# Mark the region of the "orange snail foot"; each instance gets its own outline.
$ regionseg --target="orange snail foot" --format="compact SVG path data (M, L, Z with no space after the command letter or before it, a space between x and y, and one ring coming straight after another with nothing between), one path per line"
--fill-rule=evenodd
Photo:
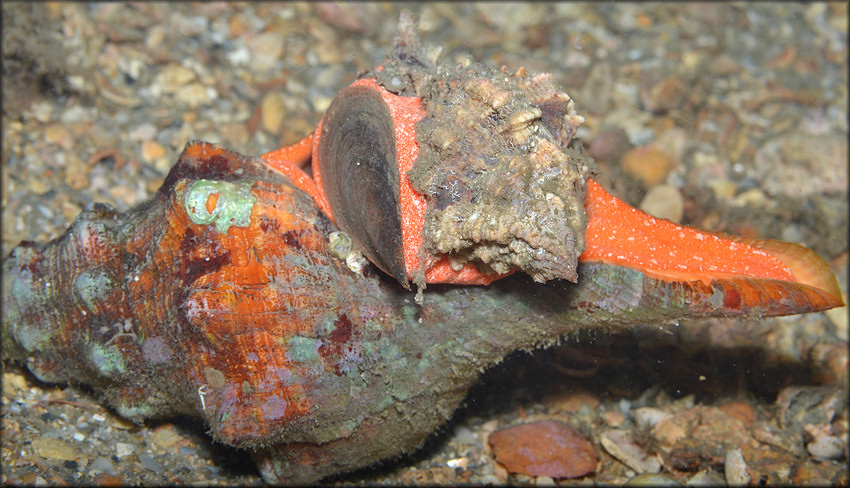
M771 302L797 298L819 310L844 305L837 281L826 262L808 248L783 241L755 239L712 232L681 226L664 219L658 219L630 206L608 193L595 181L589 180L585 203L588 219L585 250L579 258L579 262L600 262L637 270L654 279L671 282L700 282L735 290L734 295L741 305L757 307Z
M271 168L287 176L299 188L309 194L314 201L321 202L321 197L317 190L315 182L302 168L310 159L312 153L313 139L313 133L293 144L267 153L260 156L263 162Z

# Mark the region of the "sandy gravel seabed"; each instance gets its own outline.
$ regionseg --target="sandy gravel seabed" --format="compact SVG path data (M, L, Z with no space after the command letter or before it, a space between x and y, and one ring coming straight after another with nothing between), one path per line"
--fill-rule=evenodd
M422 39L443 46L443 59L461 61L469 55L482 62L553 73L587 119L579 135L600 164L600 182L630 202L704 228L802 243L826 258L847 290L848 234L847 161L847 4L419 4L403 5L421 15ZM386 57L401 6L392 4L103 4L3 2L2 254L22 240L48 240L60 234L85 205L98 200L125 210L151 196L188 140L205 139L246 154L260 154L310 133L336 92ZM729 418L736 418L756 455L746 461L753 483L848 483L847 451L821 460L804 447L833 437L847 442L847 314L843 311L769 320L652 324L618 336L583 333L550 350L512 356L485 375L449 424L414 455L334 480L338 484L488 483L555 484L623 483L639 474L601 444L612 429L621 429L660 462L662 475L682 483L735 481L723 469ZM3 365L2 483L16 484L263 484L245 454L210 442L201 425L186 418L137 426L122 420L75 386L41 384L16 365ZM581 480L554 480L509 474L493 462L485 437L496 428L542 418L558 418L582 430L601 458L596 473ZM650 412L686 423L697 417L708 430L670 453L658 448L669 433L639 427ZM789 420L794 398L812 399L801 424Z

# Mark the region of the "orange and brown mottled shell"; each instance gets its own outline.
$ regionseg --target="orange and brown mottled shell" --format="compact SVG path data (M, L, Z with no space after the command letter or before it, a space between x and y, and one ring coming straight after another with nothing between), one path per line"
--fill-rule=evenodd
M45 381L64 381L71 378L91 384L114 383L126 386L106 391L106 399L123 415L138 420L153 415L203 412L216 439L232 445L259 446L281 438L324 398L314 390L321 376L342 374L359 361L359 347L353 342L365 324L357 298L374 294L368 287L377 285L352 272L330 246L328 235L335 228L300 190L258 161L207 143L191 143L154 198L133 212L121 214L99 205L82 214L64 237L46 246L19 246L4 263L4 288L11 292L4 300L4 350L12 357L28 357L30 369ZM383 305L369 306L371 318L387 313ZM79 359L60 367L67 353Z

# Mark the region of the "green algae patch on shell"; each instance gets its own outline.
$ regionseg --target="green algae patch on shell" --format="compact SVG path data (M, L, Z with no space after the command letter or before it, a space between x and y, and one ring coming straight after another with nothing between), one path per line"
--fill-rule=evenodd
M157 408L148 402L141 401L134 403L120 403L115 407L118 413L122 416L129 419L138 419L147 418L153 416Z
M419 154L407 176L413 188L425 197L427 204L423 233L424 250L434 255L445 254L454 269L459 270L466 262L474 262L482 271L503 274L519 269L540 283L554 279L577 280L577 261L585 246L586 217L584 208L585 180L594 170L594 165L573 137L584 118L577 114L573 100L556 86L550 74L529 74L523 67L513 73L472 63L457 66L437 65L434 55L420 47L416 38L403 31L396 40L396 54L379 69L368 74L393 94L422 97L426 115L415 127Z
M217 232L226 234L231 226L246 227L250 224L250 215L257 198L249 192L253 182L249 181L236 183L223 181L199 180L192 183L185 196L185 208L188 216L194 223L202 225L214 224ZM207 205L213 195L218 195L213 209L209 210Z
M92 362L100 373L105 376L109 376L126 372L127 367L124 358L119 349L113 346L106 346L96 343L92 343L90 353Z
M314 338L296 335L289 338L287 355L289 360L299 363L314 364L319 363L319 355L318 350L321 345L321 340Z
M77 296L83 303L87 310L95 310L109 297L111 293L118 285L112 276L107 270L96 269L84 270L77 277L74 282L74 291Z

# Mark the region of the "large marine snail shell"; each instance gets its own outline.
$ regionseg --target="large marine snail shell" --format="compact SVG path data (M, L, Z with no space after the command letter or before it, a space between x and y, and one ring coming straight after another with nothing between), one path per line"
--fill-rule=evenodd
M571 140L583 118L577 115L569 95L556 89L549 74L531 76L522 69L513 74L474 64L456 67L434 66L417 51L398 55L336 95L314 136L313 173L326 210L374 264L406 285L409 279L421 285L427 282L486 283L519 269L541 282L558 278L576 281L577 258L584 248L585 214L583 205L586 179L593 165Z
M839 288L826 263L809 250L787 243L718 236L654 220L625 205L585 177L589 170L570 140L580 119L547 79L472 67L438 73L416 52L399 56L341 93L314 137L315 187L305 174L205 143L190 143L153 199L123 214L97 205L84 212L65 235L47 244L21 244L2 262L2 358L21 361L43 381L86 383L121 414L135 420L183 413L203 418L218 441L251 450L267 482L309 483L412 450L451 415L479 373L514 350L550 344L581 327L615 329L638 323L675 321L688 317L778 315L823 310L843 304ZM317 203L352 235L377 265L399 280L487 282L517 267L536 279L573 278L580 249L580 283L535 285L516 275L490 287L443 287L431 290L421 306L390 279L367 270L353 271L332 244L336 228L319 210ZM655 249L682 257L673 267L643 266L662 259Z

